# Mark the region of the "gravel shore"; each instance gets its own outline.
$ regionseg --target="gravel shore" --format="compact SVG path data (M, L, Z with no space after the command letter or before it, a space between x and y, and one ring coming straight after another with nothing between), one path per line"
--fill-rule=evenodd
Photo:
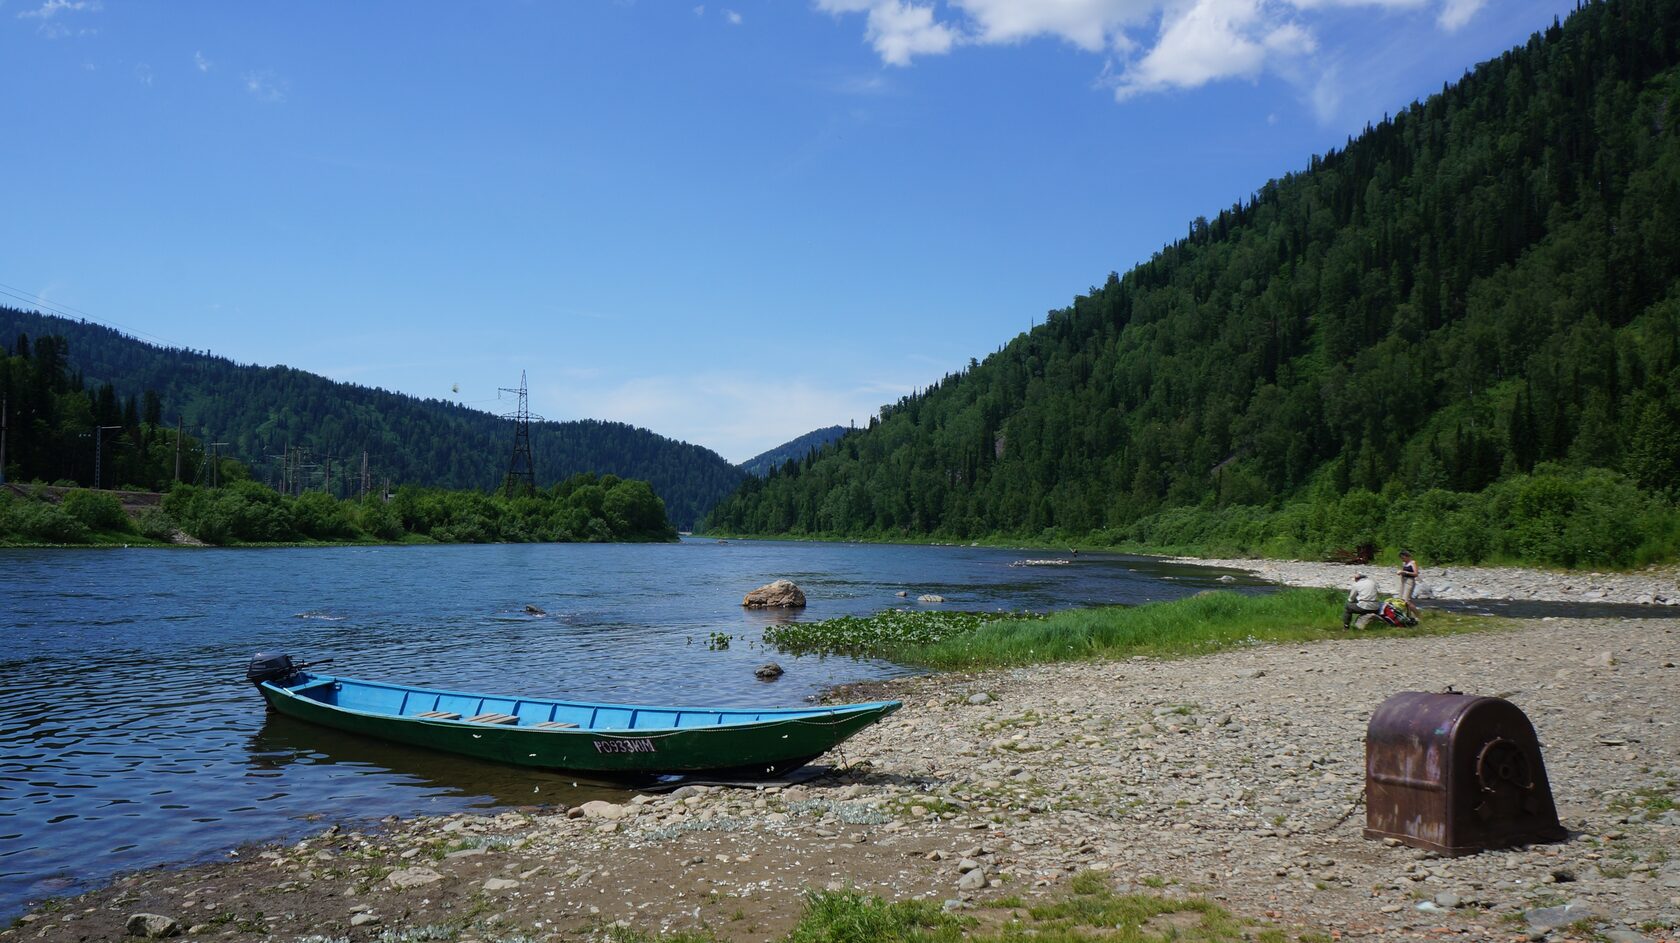
M1464 600L1526 600L1556 602L1605 603L1669 606L1680 605L1680 567L1653 567L1630 573L1558 571L1513 567L1446 566L1430 569L1424 560L1425 566L1416 598ZM1356 573L1367 572L1375 578L1384 593L1398 594L1400 581L1394 567L1379 564L1351 565L1322 562L1178 557L1173 562L1247 571L1266 581L1292 586L1347 588Z
M1084 663L896 680L879 689L905 699L905 709L822 762L851 763L851 771L806 785L752 789L690 788L613 803L404 820L356 830L336 826L295 845L249 848L219 864L131 875L98 892L36 908L0 940L105 940L150 928L218 938L295 940L459 939L485 941L588 939L615 924L650 933L705 926L727 939L772 940L798 919L803 889L854 887L891 899L922 897L982 918L1005 896L1030 901L1062 895L1072 875L1095 870L1119 889L1166 895L1203 895L1260 926L1382 939L1508 940L1594 933L1618 943L1674 938L1680 919L1680 668L1680 629L1662 621L1545 619L1486 634L1411 638L1364 635L1309 645L1259 645L1192 659ZM1372 708L1396 691L1446 688L1508 697L1535 721L1568 842L1452 859L1363 839L1363 733Z

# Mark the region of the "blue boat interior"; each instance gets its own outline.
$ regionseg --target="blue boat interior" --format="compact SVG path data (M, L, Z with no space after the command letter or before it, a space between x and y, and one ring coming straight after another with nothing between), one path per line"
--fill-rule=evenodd
M293 695L346 710L391 717L404 717L422 721L490 724L548 730L634 731L687 729L795 720L805 718L832 718L859 710L885 706L881 703L847 705L837 708L739 710L584 703L432 690L328 676L306 675L291 684L272 686Z

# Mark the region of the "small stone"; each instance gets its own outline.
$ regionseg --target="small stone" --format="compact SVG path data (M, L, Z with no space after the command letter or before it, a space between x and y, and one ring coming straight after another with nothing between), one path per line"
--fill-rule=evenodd
M1240 669L1236 674L1237 679L1250 680L1257 679L1265 676L1265 671L1257 668Z
M381 918L377 915L369 912L355 913L349 921L352 927L359 927L367 925L375 925L381 923Z
M493 892L515 889L521 886L521 882L517 880L502 878L489 878L482 884L484 891Z
M1449 891L1440 893L1435 896L1434 901L1438 906L1444 909L1454 909L1461 905L1462 899L1459 894Z
M1603 932L1603 936L1611 943L1651 943L1648 937L1633 931L1618 929Z
M137 913L128 917L125 926L125 933L130 936L152 939L163 938L178 935L181 931L179 923L173 918L163 915L147 913Z
M979 862L971 858L964 858L959 861L957 868L961 872L966 873L982 867Z
M916 599L919 603L936 604L946 602L945 597L937 594L923 594Z
M773 681L780 677L784 674L784 669L777 663L772 662L759 666L754 672L756 677L763 681Z
M444 876L435 870L425 867L417 867L394 871L387 875L387 881L394 887L402 889L426 885L442 880Z
M987 884L987 878L984 869L978 867L964 873L957 883L958 891L973 891L983 889Z
M1558 906L1534 909L1525 912L1524 917L1530 928L1534 930L1549 930L1595 916L1592 910L1582 903L1573 902Z
M601 800L592 800L579 806L581 817L588 819L600 819L615 820L624 818L628 813L625 806Z
M990 695L984 692L980 692L972 695L967 698L967 704L978 706L991 703L992 699Z

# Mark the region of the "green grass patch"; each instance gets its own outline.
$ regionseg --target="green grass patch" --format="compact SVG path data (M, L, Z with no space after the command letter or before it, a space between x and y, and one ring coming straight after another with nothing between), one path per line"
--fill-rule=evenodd
M938 669L977 669L1051 662L1119 658L1137 655L1184 657L1244 644L1312 641L1350 635L1340 628L1344 592L1324 589L1291 589L1263 595L1211 592L1179 600L1128 607L1107 607L1066 611L1045 616L1009 617L995 614L895 611L867 619L847 618L771 628L765 634L766 642L790 652L840 654L879 658ZM1433 611L1417 627L1369 629L1356 635L1407 636L1448 634L1491 629L1505 624L1503 620Z
M879 658L883 652L893 652L929 646L973 633L984 625L1003 621L1028 622L1046 618L1032 613L976 612L895 609L864 617L840 617L812 623L791 623L765 629L764 641L789 654L832 654Z
M1169 898L1143 894L1116 895L1104 875L1088 872L1075 877L1069 898L1028 908L1018 896L988 903L981 919L944 912L940 906L925 900L890 901L852 889L808 893L802 918L779 943L1070 943L1243 943L1253 937L1235 917L1204 898ZM611 927L601 937L611 943L715 943L720 938L709 929L655 935L632 929ZM997 911L1026 911L1026 917L997 923ZM1283 934L1260 927L1260 939L1288 943Z

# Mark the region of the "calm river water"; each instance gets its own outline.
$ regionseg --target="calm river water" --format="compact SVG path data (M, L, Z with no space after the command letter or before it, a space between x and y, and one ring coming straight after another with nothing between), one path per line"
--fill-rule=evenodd
M126 870L216 857L244 842L297 835L317 819L356 820L524 803L577 802L604 792L555 775L463 760L364 739L268 715L242 674L255 650L283 650L300 659L334 658L337 673L439 687L644 703L794 706L831 684L904 674L905 669L883 662L793 657L763 649L762 627L779 618L813 620L907 605L893 593L939 593L948 609L1043 609L1176 598L1216 584L1220 571L1115 555L1083 554L1068 566L1010 567L1014 560L1057 554L971 548L690 540L671 545L518 545L227 550L0 550L0 919L15 914L30 900L79 891ZM807 591L809 607L792 617L746 612L738 604L745 591L779 577L791 578ZM773 657L787 672L774 684L757 681L752 668ZM705 638L717 631L737 638L727 651L708 651ZM527 617L526 604L546 610L546 617Z

